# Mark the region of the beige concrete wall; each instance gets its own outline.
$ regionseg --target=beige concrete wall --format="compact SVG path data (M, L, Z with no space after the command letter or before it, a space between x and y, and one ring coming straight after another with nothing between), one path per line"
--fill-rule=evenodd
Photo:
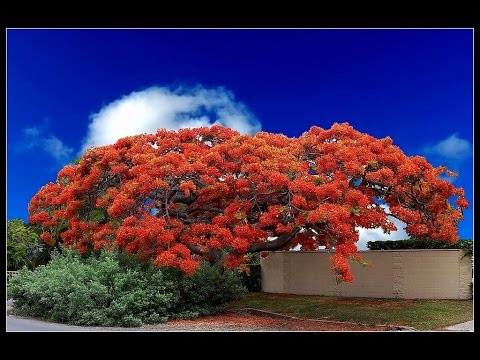
M373 265L373 267L364 267L356 262L351 262L354 283L346 283L336 284L335 277L329 266L329 255L324 252L271 252L267 258L261 258L262 280L262 288L264 292L338 296L419 299L423 298L440 299L466 299L470 297L470 283L472 279L471 256L463 256L462 250L437 250L386 250L361 252L362 258Z

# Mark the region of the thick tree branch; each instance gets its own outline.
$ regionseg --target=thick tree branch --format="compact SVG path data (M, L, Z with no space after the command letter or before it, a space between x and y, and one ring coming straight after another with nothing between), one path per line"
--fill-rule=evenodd
M191 205L193 203L197 200L198 196L197 194L193 194L189 196L181 195L177 193L176 195L172 197L171 201L174 203L178 203L179 202L183 203L187 205Z
M188 211L188 213L193 213L193 212L201 210L209 212L213 212L223 214L224 212L225 211L219 208L210 207L206 206L202 206L204 207L199 207L193 208Z
M283 247L289 243L297 235L301 228L297 228L290 233L285 233L278 237L274 240L261 243L252 244L247 251L248 252L273 251L277 250Z
M190 243L185 243L184 245L193 253L199 255L203 255L205 254L201 249L199 245L195 245Z

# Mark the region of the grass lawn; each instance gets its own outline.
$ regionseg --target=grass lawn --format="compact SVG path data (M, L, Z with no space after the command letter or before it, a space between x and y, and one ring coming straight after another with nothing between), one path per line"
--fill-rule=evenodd
M350 298L304 295L249 293L245 298L231 304L229 309L252 308L259 309L303 318L348 321L373 325L386 324L409 326L421 330L430 330L471 320L473 316L473 300L414 300L392 299L362 298Z

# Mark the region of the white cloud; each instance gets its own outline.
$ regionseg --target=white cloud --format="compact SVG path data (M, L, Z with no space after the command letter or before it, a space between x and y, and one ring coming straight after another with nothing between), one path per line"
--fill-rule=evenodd
M87 136L82 146L81 153L91 146L100 146L110 144L123 137L145 133L155 133L160 127L169 130L177 130L181 128L208 126L217 124L232 128L240 132L253 134L261 129L261 124L242 102L235 101L233 93L223 88L209 89L200 86L188 89L183 87L173 90L167 87L160 87L154 86L141 91L133 92L104 106L98 113L92 114Z
M356 229L359 233L359 241L357 242L357 246L358 250L367 250L367 241L386 241L390 240L394 241L397 240L410 239L409 235L405 232L406 223L403 222L393 217L389 217L389 220L391 220L397 228L397 231L393 231L389 234L385 234L381 228L369 229L358 227ZM387 213L389 213L389 206L382 204L381 207L384 208Z
M51 134L48 138L43 139L43 149L52 156L60 163L65 163L72 160L73 149L65 145L61 140Z
M44 126L39 126L35 127L29 127L22 130L23 138L18 150L27 150L35 148L38 148L44 151L54 158L57 162L63 165L71 160L73 155L74 150L66 145L57 137L51 134L45 134Z
M464 160L468 158L472 155L473 150L472 145L469 141L458 137L457 134L454 134L434 145L430 146L424 148L424 152L428 154L437 155L452 160Z
M41 131L39 127L28 127L30 128L25 128L22 130L25 136L33 137L37 137L40 135Z

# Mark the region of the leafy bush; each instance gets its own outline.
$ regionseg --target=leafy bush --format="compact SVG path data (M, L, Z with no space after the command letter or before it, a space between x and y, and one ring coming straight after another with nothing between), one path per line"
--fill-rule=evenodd
M408 249L463 249L466 255L473 255L473 240L460 240L456 243L453 244L442 241L436 240L429 240L407 239L408 240L386 241L371 241L367 242L367 247L371 250L385 250Z
M195 271L191 277L185 276L178 268L169 268L163 270L164 275L174 286L170 290L175 294L178 301L172 309L175 318L189 318L213 314L222 311L227 303L239 298L247 292L243 286L238 271L226 271L222 273L218 268L203 264L199 270Z
M242 281L243 285L247 288L248 291L253 292L257 292L261 291L261 268L260 264L248 264L246 265L250 269L249 273L245 271L243 272L242 273Z
M227 302L236 299L245 292L237 272L228 271L222 274L218 269L204 266L188 277L176 269L166 268L160 269L150 264L137 262L130 256L117 251L111 252L102 251L98 256L91 256L85 259L73 251L65 251L64 255L54 255L51 262L32 271L24 269L8 283L8 295L15 300L13 312L18 315L41 317L55 321L79 325L102 326L139 326L145 323L165 322L168 318L193 318L201 315L212 314L222 310Z
M260 253L251 253L247 255L247 259L245 265L248 269L241 271L242 278L242 284L246 287L248 291L252 292L256 292L261 291L261 274L260 257Z
M32 226L24 223L22 219L12 219L7 222L7 269L13 271L14 271L26 266L32 269L39 265L44 264L49 260L50 247L42 242Z

